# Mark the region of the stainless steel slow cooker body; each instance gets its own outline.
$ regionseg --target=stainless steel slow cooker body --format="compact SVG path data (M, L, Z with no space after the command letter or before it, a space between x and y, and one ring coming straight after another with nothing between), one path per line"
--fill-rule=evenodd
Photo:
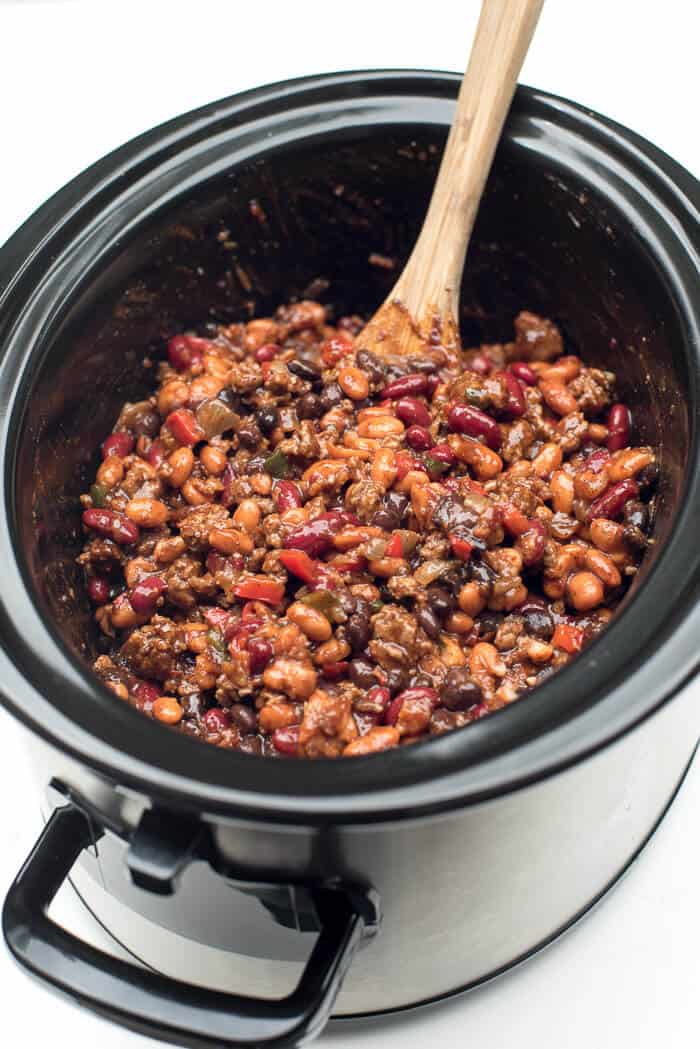
M316 1033L329 1014L348 1016L404 1008L480 982L528 955L585 912L626 867L657 823L691 759L700 725L692 684L697 664L698 510L698 184L678 165L631 133L566 101L522 88L516 97L480 214L463 290L464 340L507 338L512 315L525 306L556 317L571 345L617 371L641 438L660 447L662 474L652 549L623 613L569 668L510 708L446 737L377 757L339 763L271 761L216 751L151 724L101 689L86 668L94 638L74 559L81 542L77 498L94 466L94 451L121 403L148 388L143 359L180 327L267 308L323 278L326 300L344 311L372 311L392 277L366 265L372 250L404 258L421 223L460 78L445 73L336 74L263 88L207 107L150 132L101 161L51 199L0 252L0 390L3 469L0 546L6 582L0 595L2 700L25 725L48 826L5 902L4 931L12 953L34 974L125 1025L187 1045L297 1044ZM45 912L69 872L84 900L121 942L156 972L110 960L53 925ZM258 198L267 218L262 227L247 205Z

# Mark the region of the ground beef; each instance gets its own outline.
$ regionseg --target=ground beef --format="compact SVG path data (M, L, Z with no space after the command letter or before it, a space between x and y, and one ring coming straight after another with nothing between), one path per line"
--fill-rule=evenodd
M304 300L281 307L274 316L172 337L164 348L153 398L125 406L103 446L103 460L91 489L81 497L87 542L79 558L106 651L93 665L97 676L117 697L166 725L219 747L279 758L361 756L460 729L517 699L572 659L608 623L644 553L656 464L654 449L633 445L630 411L615 399L614 376L564 352L564 339L553 321L524 311L514 320L514 340L470 348L457 367L437 345L411 360L385 360L380 352L354 351L361 319L347 316L331 326L321 303Z

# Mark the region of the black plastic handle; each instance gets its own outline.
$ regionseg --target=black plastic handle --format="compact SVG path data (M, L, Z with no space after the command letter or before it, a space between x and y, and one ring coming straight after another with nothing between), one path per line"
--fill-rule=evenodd
M32 974L104 1016L141 1033L197 1049L300 1046L317 1035L328 1020L338 992L365 930L365 918L351 891L331 889L313 890L322 928L296 989L283 1000L267 1000L236 996L183 983L114 958L85 943L53 922L46 914L49 906L83 849L94 843L93 827L87 815L72 804L55 810L6 897L2 918L4 937L15 960Z

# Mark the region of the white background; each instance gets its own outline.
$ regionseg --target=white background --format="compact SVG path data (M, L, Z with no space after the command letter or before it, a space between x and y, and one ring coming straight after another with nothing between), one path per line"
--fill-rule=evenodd
M305 4L202 0L196 2L51 0L0 0L0 242L56 188L104 153L143 130L185 110L254 85L313 72L357 68L410 67L462 70L478 10L477 0L433 0L419 4L358 0L342 5L306 0ZM697 764L655 840L619 889L586 921L554 947L510 975L461 999L397 1020L332 1028L318 1043L328 1049L420 1049L427 1044L485 1049L689 1049L698 1045L697 1014L700 847L697 829L700 776ZM697 100L697 17L689 0L606 0L549 0L521 80L589 105L644 134L700 176ZM7 1046L50 1044L51 1049L79 1049L98 1043L101 1049L132 1049L152 1043L100 1021L34 986L0 951L1 1042ZM3 834L0 849L0 896L10 881L40 829L36 801L26 772L17 728L0 712L0 817ZM401 980L399 968L386 979Z

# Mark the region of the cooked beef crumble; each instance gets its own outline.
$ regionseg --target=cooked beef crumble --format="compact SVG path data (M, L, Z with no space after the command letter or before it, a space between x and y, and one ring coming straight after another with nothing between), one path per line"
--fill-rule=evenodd
M220 328L212 339L181 333L170 340L153 397L125 407L105 444L95 483L82 500L87 541L79 557L109 654L98 657L94 669L107 687L148 716L218 746L271 756L330 757L370 754L459 728L509 703L568 662L610 619L647 545L648 495L657 471L654 450L630 445L631 416L625 404L614 403L614 375L565 354L561 334L553 322L524 311L515 320L515 341L468 350L458 371L438 346L419 358L389 361L353 346L362 321L350 316L331 328L320 303L303 301L280 308L275 316Z

